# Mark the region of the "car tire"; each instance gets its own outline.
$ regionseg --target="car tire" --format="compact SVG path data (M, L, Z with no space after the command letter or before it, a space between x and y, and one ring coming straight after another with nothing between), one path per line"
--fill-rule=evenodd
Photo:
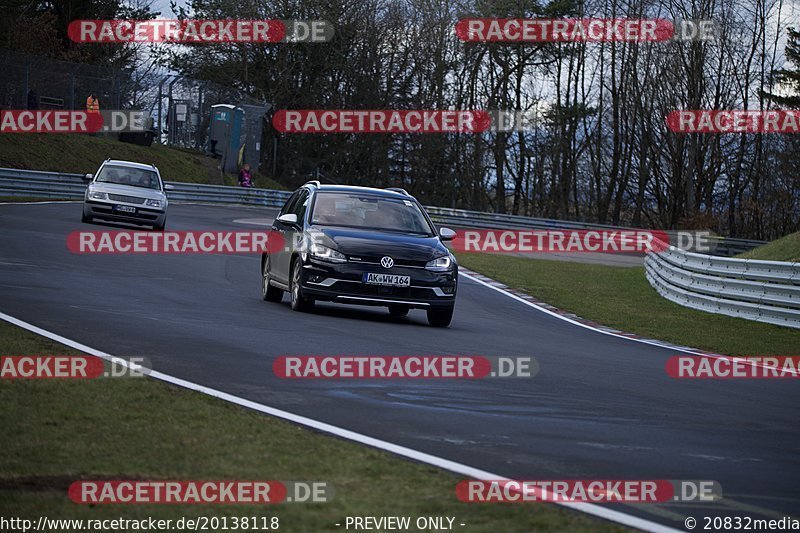
M455 307L451 307L447 308L436 308L427 310L427 317L430 325L434 327L446 327L450 325Z
M398 318L407 316L409 312L410 308L408 305L401 305L391 305L388 307L389 313L392 317L396 317Z
M160 224L154 225L152 230L162 232L165 230L166 222L166 217L163 222Z
M282 300L284 290L277 287L270 285L269 280L270 280L269 273L269 259L267 258L263 261L262 274L262 294L263 300L271 302L280 303Z
M292 310L302 312L310 310L314 304L314 299L303 297L302 293L302 289L300 285L300 277L302 266L300 259L296 259L292 264L290 287L290 298Z
M83 213L82 211L81 221L82 223L86 223L90 224L93 222L93 218L91 216L87 216L84 211Z

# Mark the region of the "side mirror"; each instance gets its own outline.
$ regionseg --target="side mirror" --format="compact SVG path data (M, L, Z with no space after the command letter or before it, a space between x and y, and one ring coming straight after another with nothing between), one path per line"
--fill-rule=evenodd
M439 235L442 241L449 241L454 239L457 233L453 230L445 227L439 228Z
M175 189L175 187L173 185L169 184L164 184L164 190L166 191L170 191Z
M292 213L288 213L277 217L277 221L285 224L296 225L298 221L296 214Z
M85 181L89 182L93 180L93 174L85 174L82 179Z

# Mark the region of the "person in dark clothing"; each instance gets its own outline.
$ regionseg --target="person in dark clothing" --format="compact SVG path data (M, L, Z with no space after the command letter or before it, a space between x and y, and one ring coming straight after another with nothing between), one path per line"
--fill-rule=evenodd
M35 90L32 89L27 92L27 110L34 110L39 108L39 99L38 95Z

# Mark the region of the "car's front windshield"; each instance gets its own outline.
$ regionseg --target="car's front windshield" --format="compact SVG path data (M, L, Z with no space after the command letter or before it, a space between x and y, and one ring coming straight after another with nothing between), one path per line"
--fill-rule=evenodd
M105 165L96 178L96 182L117 184L152 189L160 190L160 185L158 175L153 171L123 166L109 165Z
M324 226L338 226L427 235L434 235L433 231L416 201L367 194L332 192L320 192L315 199L311 220L312 224Z

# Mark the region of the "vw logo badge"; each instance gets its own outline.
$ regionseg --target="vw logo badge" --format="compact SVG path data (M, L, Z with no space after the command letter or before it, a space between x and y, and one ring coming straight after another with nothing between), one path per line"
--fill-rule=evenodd
M392 258L388 256L383 256L380 262L382 267L386 268L387 269L391 268L394 266L394 262Z

